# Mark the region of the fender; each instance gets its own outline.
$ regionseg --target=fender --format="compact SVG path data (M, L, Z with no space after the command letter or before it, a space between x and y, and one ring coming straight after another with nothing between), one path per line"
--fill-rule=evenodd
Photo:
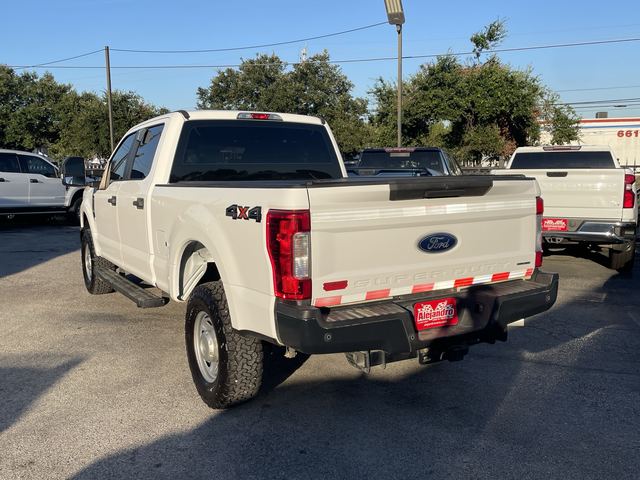
M101 251L94 217L92 205L93 197L93 189L89 188L85 188L83 194L83 199L80 210L80 229L81 231L86 228L90 229L92 234L95 252L97 256L101 256Z
M226 272L216 245L211 238L211 233L208 234L187 214L184 218L179 218L172 227L169 242L168 275L167 284L169 288L168 292L171 298L176 301L185 301L204 274L208 263L215 263L222 278L227 279Z

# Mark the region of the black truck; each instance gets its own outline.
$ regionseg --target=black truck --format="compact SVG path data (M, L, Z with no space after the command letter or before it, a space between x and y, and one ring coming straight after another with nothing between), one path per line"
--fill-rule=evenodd
M404 176L449 176L462 175L462 170L456 161L440 148L434 147L395 147L393 148L369 148L362 151L357 166L347 166L348 176L391 176L395 177Z

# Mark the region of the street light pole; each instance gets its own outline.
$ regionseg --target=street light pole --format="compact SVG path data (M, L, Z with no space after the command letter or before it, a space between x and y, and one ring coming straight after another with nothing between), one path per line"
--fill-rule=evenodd
M402 60L402 26L405 21L405 17L401 0L385 0L385 6L387 13L389 24L395 25L396 27L398 38L398 67L397 90L397 146L402 147Z
M402 146L402 94L403 85L402 78L402 25L396 25L398 37L398 72L397 101L397 148Z

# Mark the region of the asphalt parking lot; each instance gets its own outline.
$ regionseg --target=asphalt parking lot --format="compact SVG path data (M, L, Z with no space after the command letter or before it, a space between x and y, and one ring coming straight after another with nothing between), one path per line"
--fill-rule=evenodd
M552 478L575 479L593 478L640 479L640 264L632 278L618 275L593 259L561 254L546 257L544 269L561 273L560 297L552 310L529 320L524 328L511 328L509 342L474 347L464 361L422 367L412 361L394 364L366 376L349 366L341 354L286 361L283 372L257 400L227 411L212 411L203 404L192 385L184 351L183 326L184 305L172 303L162 309L140 310L120 295L89 296L81 281L78 228L34 222L0 226L0 478L217 478Z

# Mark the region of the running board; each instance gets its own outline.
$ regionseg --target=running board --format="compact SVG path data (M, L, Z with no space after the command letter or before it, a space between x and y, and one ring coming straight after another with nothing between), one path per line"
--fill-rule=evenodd
M164 306L168 301L168 299L154 295L129 280L125 277L109 269L97 268L96 273L97 277L109 284L117 291L136 303L139 308L152 308Z

